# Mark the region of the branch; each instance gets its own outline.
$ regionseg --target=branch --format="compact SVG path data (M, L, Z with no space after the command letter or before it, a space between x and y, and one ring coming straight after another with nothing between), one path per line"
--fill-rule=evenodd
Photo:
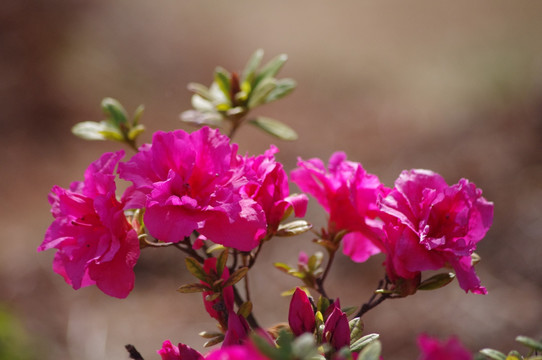
M129 344L127 345L125 345L125 347L129 354L130 359L137 360L144 360L140 353L139 353L133 345Z

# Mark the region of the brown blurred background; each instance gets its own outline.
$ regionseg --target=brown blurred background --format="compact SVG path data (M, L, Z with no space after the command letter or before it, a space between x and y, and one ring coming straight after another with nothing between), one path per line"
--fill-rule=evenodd
M490 293L486 296L466 295L455 282L444 289L384 303L365 316L366 332L381 332L385 359L416 359L415 339L421 331L444 338L456 333L472 352L484 347L511 350L516 334L542 338L542 2L474 1L437 2L431 1L295 1L285 6L273 1L119 1L19 0L0 3L0 223L2 247L0 254L0 334L19 352L8 359L128 359L123 345L134 343L146 359L157 359L156 351L164 339L185 342L200 350L204 341L196 333L215 328L204 312L199 295L175 293L176 287L191 280L175 250L144 251L138 264L136 288L126 300L111 299L93 287L74 291L50 270L54 252L35 253L51 220L46 194L54 184L66 187L72 181L82 179L84 169L103 152L118 149L116 144L86 142L72 137L70 127L78 121L103 119L98 103L107 95L119 99L130 112L143 102L147 142L154 130L191 129L178 121L178 113L191 107L187 82L210 83L215 65L239 71L254 50L264 48L267 60L280 53L288 53L289 60L279 77L294 77L300 85L290 97L257 111L288 123L300 133L299 142L282 143L246 126L236 136L243 152L260 153L272 143L280 147L279 159L291 170L298 156L328 158L333 151L343 150L390 187L402 169L427 168L440 172L451 185L464 176L476 183L495 204L494 226L477 250L483 259L476 270ZM288 298L280 298L279 292L297 284L270 265L276 261L295 263L299 249L317 250L308 237L274 240L251 276L258 319L267 326L287 319ZM382 274L380 256L364 264L354 264L341 256L330 276L329 291L346 305L358 305L367 300ZM326 215L315 206L309 210L308 219L321 226Z

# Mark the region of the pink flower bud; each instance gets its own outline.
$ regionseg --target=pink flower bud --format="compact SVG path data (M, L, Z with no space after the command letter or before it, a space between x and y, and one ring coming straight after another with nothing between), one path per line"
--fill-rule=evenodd
M346 314L333 304L334 308L331 314L327 319L324 326L324 339L328 342L337 350L341 349L341 348L350 344L350 332L348 320Z
M305 292L299 288L296 288L291 301L289 309L289 314L288 319L290 327L295 335L298 336L306 332L313 333L316 325L314 311L312 306Z

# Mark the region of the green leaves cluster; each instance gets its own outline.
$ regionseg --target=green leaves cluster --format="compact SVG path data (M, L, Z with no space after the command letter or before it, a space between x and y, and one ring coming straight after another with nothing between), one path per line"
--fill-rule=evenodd
M136 109L130 122L126 111L119 101L112 98L104 98L101 103L101 107L107 119L98 122L92 121L86 121L78 123L72 128L72 132L77 136L87 140L110 140L122 142L127 144L133 148L137 149L135 142L137 138L145 129L143 125L139 123L144 110L143 104Z
M280 79L274 78L287 60L286 54L278 55L260 68L263 57L263 50L259 49L250 58L240 76L235 72L229 72L220 66L216 68L214 74L214 80L210 87L197 83L190 83L187 88L193 92L192 101L193 110L184 111L181 115L181 120L200 126L206 125L216 127L223 127L225 122L230 124L230 137L245 120L250 110L262 105L281 99L293 91L297 85L293 79L287 78ZM248 120L249 123L280 139L287 140L294 140L298 138L295 131L280 121L266 117L256 117Z
M310 256L306 264L302 263L298 263L297 268L295 268L287 264L279 262L274 263L274 266L281 271L287 274L299 279L303 281L304 285L310 288L316 288L316 280L323 274L324 270L321 266L323 262L324 257L323 253L318 251L314 254ZM283 295L288 295L292 294L296 290L293 288L285 292Z
M495 360L542 360L542 341L537 341L529 337L523 336L518 336L515 340L519 343L529 348L529 354L525 357L519 352L517 350L513 350L506 354L496 350L487 348L481 350L477 356L475 360L484 360L488 359Z

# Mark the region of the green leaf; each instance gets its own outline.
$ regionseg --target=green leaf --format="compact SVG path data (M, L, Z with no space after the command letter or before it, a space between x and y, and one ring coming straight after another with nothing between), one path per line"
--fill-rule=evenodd
M281 79L276 81L276 87L270 92L265 100L265 103L269 103L275 101L284 97L292 92L298 84L292 79L287 78Z
M310 256L308 260L308 264L307 264L310 271L313 271L317 269L322 263L324 256L323 252L322 252L319 251L314 254Z
M101 105L103 111L106 115L111 124L118 128L119 128L121 124L126 124L128 116L125 109L123 107L118 101L112 98L103 98Z
M313 225L304 220L295 220L286 224L281 224L278 228L277 233L276 231L276 236L282 237L293 236L301 234L311 229Z
M105 140L107 139L102 133L105 127L104 124L92 121L86 121L75 124L72 128L72 133L77 136L86 140Z
M265 356L270 359L275 360L282 360L280 354L280 350L274 346L268 343L269 342L255 332L250 335L251 340L258 350Z
M224 340L224 336L222 333L219 337L218 335L217 337L206 342L205 342L203 346L207 348L220 343Z
M222 274L225 268L228 258L229 253L229 249L227 248L225 248L220 254L217 258L217 260L216 267L218 276L222 276Z
M127 136L129 140L135 140L140 134L144 132L145 128L143 125L139 124L131 128L128 133Z
M380 359L381 349L381 345L380 341L376 340L365 346L365 347L361 352L358 357L358 360L378 360Z
M349 321L350 335L351 333L350 340L350 344L354 343L361 338L364 327L364 324L362 320L358 317L355 318Z
M542 352L542 342L539 342L531 338L524 336L517 336L515 340L520 343L536 351L541 352Z
M253 90L250 94L247 105L248 108L253 108L262 104L266 103L266 100L269 95L276 87L276 80L272 78L266 78L260 82L257 86L253 88Z
M285 140L295 140L299 137L296 132L288 126L276 120L266 117L258 117L249 121L253 125L280 139Z
M351 343L350 350L353 352L359 352L366 347L366 346L379 339L379 334L373 333L374 334L369 334L362 337L357 340L352 344Z
M190 284L186 284L181 286L177 289L178 292L185 293L194 293L199 292L210 291L211 289L206 285L198 283L194 283Z
M313 359L314 357L319 355L316 343L313 334L305 333L295 339L292 344L292 352L296 359Z
M223 286L224 288L235 284L245 277L249 269L248 267L242 267L238 269L232 274L230 276L224 284Z
M455 277L455 273L442 273L433 276L423 281L418 285L417 290L433 290L444 287L452 281Z
M244 69L242 73L242 82L252 83L256 71L260 64L264 54L264 51L261 49L257 49L251 56Z
M495 360L506 360L506 355L503 353L493 349L486 348L481 350L479 352L488 358Z
M209 339L215 338L221 336L223 336L223 334L218 332L213 332L203 331L198 334L198 335L204 338Z
M523 360L523 358L521 354L517 351L514 350L510 351L506 358L506 360Z
M185 260L186 266L189 272L197 278L207 283L208 283L212 282L210 278L196 259L192 257L187 257Z
M252 302L249 301L242 303L237 312L237 314L242 316L245 318L247 318L250 314L252 312L252 308L253 308Z
M202 98L211 101L213 100L213 97L207 87L201 84L192 82L188 84L187 89L192 92L193 92Z
M260 70L255 79L254 83L254 87L258 86L259 83L265 79L274 77L280 70L288 58L286 54L280 54L271 60Z
M273 264L277 269L286 273L290 273L290 272L292 269L292 267L284 263L277 262Z
M138 125L141 118L143 114L144 110L144 105L139 105L137 109L135 111L133 116L133 120L132 124L134 127Z
M231 104L230 93L230 89L231 87L230 82L230 78L231 76L228 71L221 67L217 67L215 70L214 79L219 88L225 96L225 97L228 101L228 104Z

